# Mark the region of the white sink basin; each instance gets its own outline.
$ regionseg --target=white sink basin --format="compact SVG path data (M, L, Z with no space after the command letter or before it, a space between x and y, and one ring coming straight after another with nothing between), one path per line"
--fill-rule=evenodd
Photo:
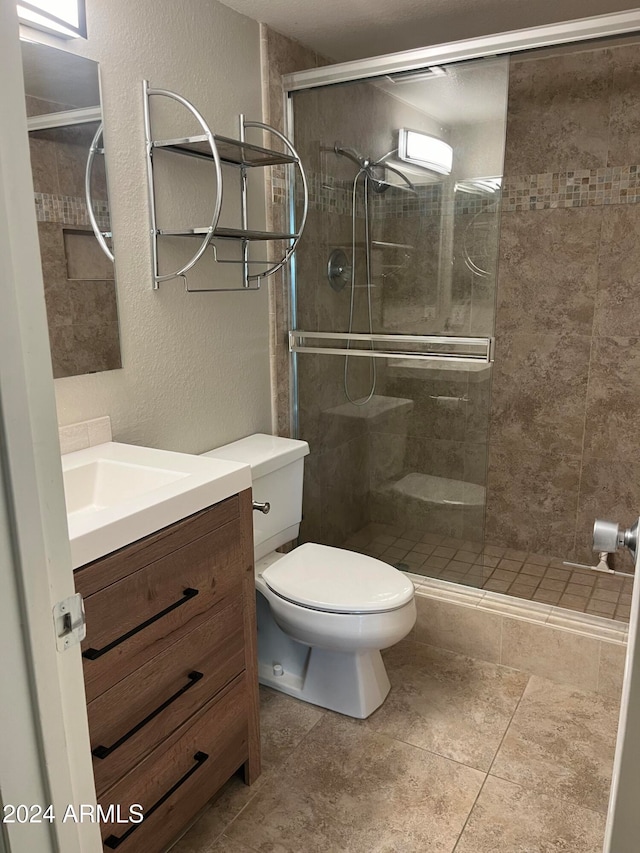
M124 497L129 500L189 476L183 472L148 468L115 460L101 458L68 470L64 472L65 493L68 517L77 513L90 513L121 503Z
M64 455L62 464L73 567L77 568L154 532L251 486L251 471L250 466L224 460L110 442Z

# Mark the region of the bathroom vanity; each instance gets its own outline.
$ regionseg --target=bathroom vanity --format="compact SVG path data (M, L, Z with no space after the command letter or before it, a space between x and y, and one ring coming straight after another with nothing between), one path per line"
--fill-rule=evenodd
M82 650L92 754L98 802L105 812L113 805L112 820L102 825L103 848L161 853L186 829L190 822L233 774L243 769L245 782L252 783L260 773L251 489L245 489L76 569L76 588L84 600L87 631ZM141 806L145 821L139 823L127 822L132 805Z

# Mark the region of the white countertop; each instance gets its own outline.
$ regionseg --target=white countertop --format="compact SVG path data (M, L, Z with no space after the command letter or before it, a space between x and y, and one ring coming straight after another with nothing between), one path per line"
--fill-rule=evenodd
M77 568L123 547L252 486L250 465L225 460L111 442L62 455L62 463L73 568Z

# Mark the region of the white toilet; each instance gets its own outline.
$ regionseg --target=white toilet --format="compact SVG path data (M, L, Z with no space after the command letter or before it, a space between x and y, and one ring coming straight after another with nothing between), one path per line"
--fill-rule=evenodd
M269 513L254 511L254 537L257 602L259 682L308 702L357 718L366 718L383 703L391 686L379 651L395 644L409 633L416 619L413 583L397 569L375 558L332 547L307 543L284 555L274 550L297 537L302 516L302 495L304 456L310 452L306 442L257 434L203 454L251 465L254 502L269 502Z

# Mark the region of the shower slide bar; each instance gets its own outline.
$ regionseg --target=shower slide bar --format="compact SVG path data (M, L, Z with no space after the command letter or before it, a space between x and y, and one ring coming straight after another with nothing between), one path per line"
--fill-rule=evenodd
M449 362L471 362L489 364L494 361L494 337L457 337L442 335L422 336L418 335L311 332L295 330L289 332L289 352L294 353L309 353L387 358L394 358L424 360L435 360Z

